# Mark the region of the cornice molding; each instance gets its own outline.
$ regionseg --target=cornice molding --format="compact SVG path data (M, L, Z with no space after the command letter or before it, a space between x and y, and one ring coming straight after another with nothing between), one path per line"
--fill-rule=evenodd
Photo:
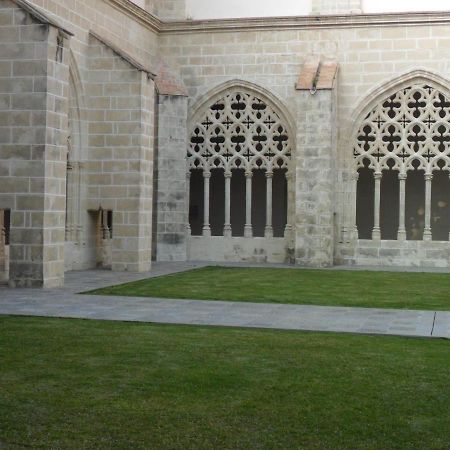
M185 21L169 22L163 22L160 32L164 34L177 34L205 32L269 31L284 30L334 29L339 28L361 28L368 27L433 25L450 24L450 12L430 12L428 13L407 13L336 15L303 16L291 17L246 18L238 19Z
M430 12L357 14L335 15L316 15L288 17L242 18L202 20L171 21L165 22L136 5L129 0L102 0L131 17L154 32L162 34L183 34L207 32L216 32L259 31L325 29L400 26L450 25L450 12L446 11Z

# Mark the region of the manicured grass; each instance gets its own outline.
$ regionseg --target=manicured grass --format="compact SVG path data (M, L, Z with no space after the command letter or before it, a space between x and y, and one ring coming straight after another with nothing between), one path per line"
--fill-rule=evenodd
M298 304L367 307L441 310L450 310L450 274L436 273L410 273L388 272L319 270L257 268L208 267L178 274L139 281L92 291L95 294L191 299Z
M450 449L450 386L449 382L450 348L449 341L366 336L178 326L32 318L0 317L0 448L191 449L409 449Z

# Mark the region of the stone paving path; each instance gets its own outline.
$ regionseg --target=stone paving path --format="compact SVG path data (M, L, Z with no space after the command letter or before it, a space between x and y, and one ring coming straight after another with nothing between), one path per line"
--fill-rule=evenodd
M302 330L326 331L445 338L450 338L450 312L338 307L289 305L215 301L177 300L153 298L119 297L84 295L76 294L82 291L187 270L205 265L198 263L156 263L150 273L131 274L97 270L66 273L66 284L64 288L48 290L42 289L10 289L6 287L0 288L0 314L73 318L182 324Z

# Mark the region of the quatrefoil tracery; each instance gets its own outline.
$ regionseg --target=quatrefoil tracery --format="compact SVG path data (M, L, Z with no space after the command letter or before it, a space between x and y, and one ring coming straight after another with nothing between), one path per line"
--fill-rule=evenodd
M280 117L271 106L259 98L251 94L239 91L233 91L218 100L206 110L191 132L187 157L189 169L201 168L207 171L214 168L220 168L228 172L232 169L240 168L249 171L256 169L262 169L271 170L280 168L287 169L291 158L291 145L287 130Z
M369 167L377 171L386 170L393 167L405 173L409 170L420 168L430 172L434 169L450 170L450 100L441 92L429 85L417 85L405 88L383 100L366 116L357 133L353 152L358 168L362 167L369 162Z

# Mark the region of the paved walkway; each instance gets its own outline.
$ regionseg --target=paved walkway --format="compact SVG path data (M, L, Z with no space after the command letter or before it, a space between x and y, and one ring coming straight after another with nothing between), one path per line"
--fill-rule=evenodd
M42 289L10 289L6 287L0 288L0 314L128 321L201 325L325 331L444 338L450 338L450 312L337 307L290 305L215 301L173 300L169 299L81 295L77 292L187 270L204 265L195 263L156 263L150 273L133 274L96 270L66 273L66 284L64 288L48 290Z

